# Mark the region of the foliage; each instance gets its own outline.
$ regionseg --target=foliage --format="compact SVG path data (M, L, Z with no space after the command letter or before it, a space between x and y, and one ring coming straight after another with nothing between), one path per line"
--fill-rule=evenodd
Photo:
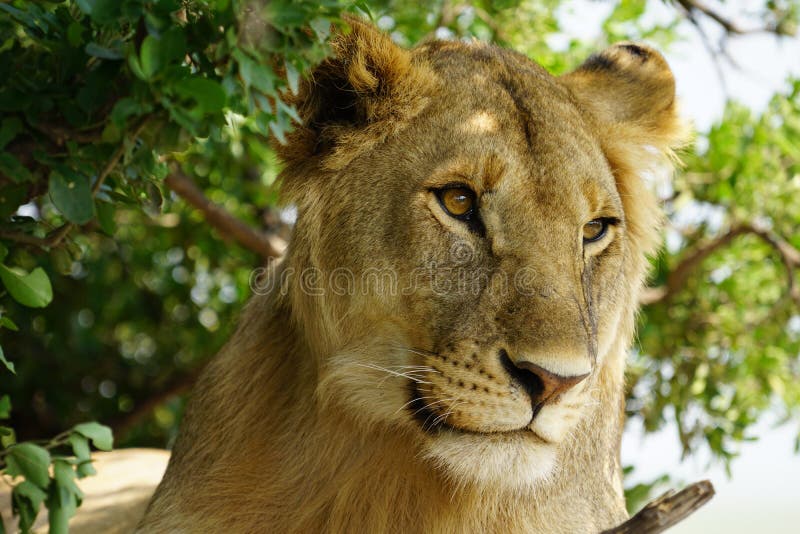
M112 425L122 445L169 445L182 412L182 396L202 365L226 338L248 296L250 271L264 260L263 254L232 244L228 236L170 190L170 176L187 175L210 200L263 235L285 235L274 182L278 167L268 139L282 140L296 113L279 96L296 90L300 75L325 56L331 29L355 3L342 0L67 0L46 2L0 1L0 243L0 361L11 371L0 374L0 390L16 401L10 425L23 442L12 446L14 434L4 436L2 458L16 457L32 447L35 468L24 470L6 461L5 473L20 475L14 489L21 517L28 517L43 504L69 512L81 501L70 482L85 458L79 421L94 418ZM684 155L686 168L666 195L670 221L669 248L656 259L652 284L663 290L644 310L631 372L628 413L653 430L674 419L687 455L703 446L727 461L753 424L771 409L789 420L800 407L800 314L787 282L800 269L783 252L800 249L800 210L793 200L800 190L798 81L759 115L731 102L724 117ZM431 36L488 40L517 49L556 73L564 72L607 43L623 39L648 39L664 47L680 37L681 11L662 23L648 14L652 3L624 0L610 6L598 41L564 35L561 26L568 4L557 0L476 0L472 2L377 0L357 5L398 42L409 45ZM796 29L798 1L766 2L759 21L779 35ZM694 264L687 260L711 245L710 253ZM641 499L651 487L635 487L630 495ZM24 441L50 435L58 437L41 443ZM53 465L46 482L40 466Z
M19 516L19 528L24 532L28 532L34 523L42 503L49 509L49 532L66 532L69 518L73 516L84 496L74 481L95 473L90 456L90 443L99 450L111 451L113 442L110 428L93 422L79 424L47 441L15 443L13 429L0 425L0 438L3 448L0 452L0 469L13 480L20 478L21 482L14 484L11 494L13 513ZM11 405L8 395L4 395L0 400L0 420L8 419Z
M183 346L189 349L175 358L175 367L196 361L203 335L170 336L170 322L160 320L164 307L179 324L190 317L185 302L205 303L216 284L223 307L242 300L247 281L244 267L253 264L252 255L230 254L214 240L150 233L142 223L170 227L170 217L159 218L164 206L164 180L171 166L184 167L244 203L244 198L263 206L275 202L267 137L281 139L296 113L278 98L282 90L296 90L299 74L328 53L325 42L342 8L339 1L278 2L91 0L40 3L19 0L0 4L0 113L0 240L0 278L5 289L0 326L22 332L2 341L0 361L21 376L1 388L20 398L32 398L31 411L54 421L52 429L46 423L33 430L25 426L31 415L22 412L13 425L24 435L39 435L43 427L53 433L90 412L108 420L108 412L77 402L64 380L114 400L113 413L125 413L134 402L134 396L117 395L113 377L152 387L160 366L144 366L127 374L125 355L142 363L154 341L145 328L130 324L133 317L152 318L151 326L162 331L155 339L175 339L174 354ZM28 442L3 449L9 460L4 471L23 480L14 487L15 510L25 531L42 502L49 508L51 521L66 521L81 499L61 457L52 457L54 485L41 475L52 460L47 450ZM209 331L217 327L216 311L204 305L197 315ZM156 240L186 243L157 255L159 243L138 247L154 235ZM115 362L102 358L109 344L119 343L123 357ZM82 434L80 425L71 433L60 435L47 446L58 447ZM21 469L15 458L27 451L38 470ZM89 273L106 284L105 290L77 282ZM207 259L228 257L228 268L210 271ZM242 205L237 214L250 221L259 215ZM197 234L204 230L197 220L185 226ZM53 284L62 301L43 310L53 298ZM95 322L98 317L94 337L83 331ZM70 311L68 302L91 304ZM156 260L150 273L137 268ZM92 386L94 372L105 376ZM193 268L178 267L184 258ZM140 224L125 226L130 218Z
M704 138L706 147L686 156L687 170L677 179L675 191L669 205L674 237L672 248L657 262L656 281L665 284L691 252L713 244L744 225L752 225L754 231L743 231L724 247L714 249L674 296L645 309L638 334L641 352L636 359L632 394L629 398L629 410L643 417L647 430L656 430L670 414L677 423L685 454L705 442L715 454L726 460L735 455L735 442L756 437L748 435L748 428L770 410L786 421L797 420L800 396L800 290L797 279L800 262L800 206L795 200L800 194L800 81L793 81L786 94L775 95L765 112L757 116L739 104L729 104L722 119Z

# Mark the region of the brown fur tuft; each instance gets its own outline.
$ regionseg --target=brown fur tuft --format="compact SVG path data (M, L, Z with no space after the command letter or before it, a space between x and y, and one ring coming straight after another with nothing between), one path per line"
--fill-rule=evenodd
M287 166L282 176L286 198L291 198L295 180L301 180L313 168L318 169L339 170L360 153L367 151L388 137L400 131L425 104L427 95L435 85L435 78L430 70L415 61L410 52L395 45L388 36L357 18L346 17L351 32L338 34L332 42L332 57L322 62L301 85L298 95L289 98L289 103L296 105L302 122L289 136L286 145L276 144L276 149Z

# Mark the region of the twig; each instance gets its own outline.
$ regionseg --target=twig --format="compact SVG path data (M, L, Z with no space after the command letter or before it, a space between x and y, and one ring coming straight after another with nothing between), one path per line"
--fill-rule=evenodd
M701 507L712 498L715 492L712 484L707 479L690 485L677 493L672 489L647 505L627 521L616 527L605 531L601 534L657 534L666 530L687 517Z
M770 231L747 223L743 223L735 226L715 239L703 245L696 248L681 260L668 276L665 286L651 288L647 288L640 297L640 304L647 305L669 300L684 287L693 272L714 252L732 242L736 237L746 234L751 234L757 236L772 247L779 255L787 273L789 295L800 307L800 289L794 271L800 267L800 252L787 241Z
M75 225L68 221L51 232L44 238L40 238L21 232L0 230L0 238L28 245L35 246L42 249L49 249L58 246L69 233ZM124 139L114 151L99 173L91 191L92 196L94 197L108 176L119 163L127 148ZM134 130L130 138L135 142L148 122L150 117L146 115Z
M60 147L64 145L66 141L71 140L84 144L96 143L101 138L101 132L97 131L89 131L88 133L70 129L60 125L43 123L31 123L32 128L48 137L56 146Z
M719 56L721 55L729 60L729 55L723 45L724 41L720 40L720 46L719 50L715 49L702 26L696 18L692 11L686 10L686 17L695 28L699 36L701 41L708 53L717 76L726 101L730 99L730 94L725 76L719 61Z
M45 249L48 249L58 245L66 236L73 227L73 223L65 223L49 233L46 237L40 238L21 232L0 230L0 238Z
M483 9L477 6L471 5L460 7L460 12L465 10L471 7L474 11L475 15L493 32L493 41L498 41L502 43L507 43L509 40L501 24L497 23L492 16Z
M778 28L768 25L763 27L747 28L742 28L731 20L706 5L699 0L677 0L678 4L682 6L688 13L699 12L713 20L723 28L725 32L729 34L742 35L757 33L775 33L782 35L778 32Z
M266 236L257 232L249 226L232 215L223 208L209 200L198 186L191 179L177 169L165 178L165 185L197 209L202 212L207 222L217 229L226 238L230 238L246 248L258 254L267 261L280 257L283 252Z
M117 165L127 148L124 139L118 148L114 151L108 161L99 174L92 188L92 195L94 196L98 192L105 180L111 172ZM134 130L131 136L132 141L135 142L149 121L150 116L145 116Z

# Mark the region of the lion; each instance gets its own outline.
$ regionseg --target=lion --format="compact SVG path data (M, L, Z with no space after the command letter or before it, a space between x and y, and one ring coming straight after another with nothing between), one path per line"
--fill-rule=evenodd
M297 207L297 220L285 259L269 267L241 317L237 332L204 372L194 390L166 472L138 528L142 532L598 532L626 520L619 453L624 415L624 369L649 256L657 249L662 216L646 177L674 164L674 150L685 141L686 129L678 114L673 75L661 54L644 44L620 43L592 56L574 71L556 78L523 55L482 42L431 41L407 50L367 23L353 18L333 42L334 55L315 69L293 99L302 121L278 151L284 165L280 178L283 198Z

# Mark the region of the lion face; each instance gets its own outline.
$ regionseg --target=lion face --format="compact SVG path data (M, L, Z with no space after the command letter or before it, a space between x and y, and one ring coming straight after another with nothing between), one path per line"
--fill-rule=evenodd
M319 359L318 399L332 413L357 422L366 437L387 432L405 434L409 448L457 483L475 483L529 489L549 478L576 440L591 440L597 418L618 418L624 354L630 339L636 298L659 217L652 198L642 186L640 173L659 161L677 137L671 75L660 55L636 45L615 46L558 80L524 57L481 44L431 43L409 52L400 49L375 31L356 22L353 33L339 42L337 58L323 65L297 99L305 123L283 150L285 189L300 209L288 265L299 279L288 285L292 306L312 348Z

